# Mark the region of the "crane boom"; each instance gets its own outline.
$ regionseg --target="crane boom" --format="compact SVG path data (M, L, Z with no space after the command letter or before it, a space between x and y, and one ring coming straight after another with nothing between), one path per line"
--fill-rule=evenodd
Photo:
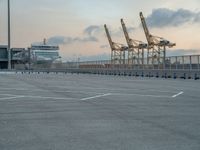
M124 19L121 19L121 23L122 27L126 40L129 47L132 47L133 45L131 43L129 35L125 24L123 20Z
M144 17L142 12L140 12L140 17L143 28L145 33L148 44L151 45L153 41L151 40L151 36L149 31Z
M110 45L111 49L115 49L113 47L113 43L108 29L106 23L104 26L107 37Z
M110 35L109 31L106 25L106 23L104 26L107 37L111 48L111 58L112 64L125 64L125 53L128 49L128 47L122 44L113 42Z

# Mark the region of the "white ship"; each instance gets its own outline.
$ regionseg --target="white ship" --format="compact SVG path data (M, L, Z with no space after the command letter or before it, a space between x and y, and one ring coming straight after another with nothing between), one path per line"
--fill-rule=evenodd
M56 61L61 61L61 57L59 55L59 46L55 45L48 45L45 38L44 40L45 41L41 44L33 45L32 44L30 48L29 48L32 61L35 62L39 63L46 62L52 62L52 63Z

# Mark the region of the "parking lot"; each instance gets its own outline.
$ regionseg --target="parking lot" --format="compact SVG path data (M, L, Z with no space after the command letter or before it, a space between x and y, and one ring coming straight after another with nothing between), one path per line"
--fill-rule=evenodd
M30 74L13 73L9 74L0 74L0 150L61 150L65 149L72 150L128 150L132 149L137 150L200 150L200 81L191 80L146 78L138 77L109 76L103 75L97 75L67 74L61 73L56 74L52 73L48 74L43 73L37 74L36 73Z

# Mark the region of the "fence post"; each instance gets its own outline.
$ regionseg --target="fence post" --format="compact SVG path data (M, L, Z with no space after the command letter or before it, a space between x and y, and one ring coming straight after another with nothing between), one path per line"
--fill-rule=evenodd
M176 71L178 68L177 56L175 57L176 59Z
M198 62L198 72L200 69L200 56L199 55L197 56Z
M192 70L192 56L190 56L190 70Z

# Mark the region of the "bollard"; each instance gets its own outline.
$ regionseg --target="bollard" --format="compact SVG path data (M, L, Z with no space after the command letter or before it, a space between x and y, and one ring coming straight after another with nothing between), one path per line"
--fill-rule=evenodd
M183 76L179 77L182 79L186 79L186 73L184 73Z
M136 73L136 77L138 77L139 76L137 71Z
M144 77L144 73L143 71L141 76Z
M167 73L165 73L165 80L167 77Z
M196 80L200 79L195 72L195 76L194 79Z
M126 72L124 72L124 76L127 76Z
M157 71L156 75L156 78L159 78L159 73Z
M174 79L178 78L177 77L175 72L174 75Z

